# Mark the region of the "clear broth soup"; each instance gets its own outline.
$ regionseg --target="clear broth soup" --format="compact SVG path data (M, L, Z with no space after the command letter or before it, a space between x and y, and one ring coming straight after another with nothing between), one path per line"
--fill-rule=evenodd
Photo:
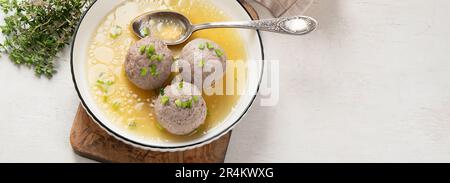
M204 96L208 109L208 115L205 124L191 134L184 136L178 136L168 133L159 126L154 113L153 102L160 92L140 90L127 80L123 64L129 47L138 40L133 34L129 23L136 17L146 12L158 10L170 10L179 12L187 16L193 24L209 22L231 20L223 12L207 0L129 0L120 5L106 16L91 39L89 48L87 65L90 90L98 106L106 115L117 126L146 139L169 141L183 141L197 138L216 126L230 114L240 97L236 92L232 95L220 95ZM224 49L228 59L235 61L239 60L246 61L246 53L244 43L240 36L239 32L233 29L212 29L195 32L190 39L201 38L209 39L216 42ZM177 56L183 45L169 47ZM117 27L121 28L119 36L111 36L113 29L117 34ZM236 80L237 75L231 72Z

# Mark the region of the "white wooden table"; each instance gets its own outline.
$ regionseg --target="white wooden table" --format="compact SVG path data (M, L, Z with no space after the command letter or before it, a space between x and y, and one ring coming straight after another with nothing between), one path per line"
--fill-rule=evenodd
M448 22L450 1L444 0L404 0L400 1L384 0L318 0L307 13L320 21L320 28L314 33L305 37L293 37L262 33L267 59L277 59L281 61L280 103L273 107L262 107L255 105L239 126L234 130L226 161L231 162L450 162L450 26ZM0 162L92 162L73 154L69 142L69 131L78 104L78 100L71 81L68 49L59 61L59 72L52 80L38 79L28 69L15 67L6 57L2 57L0 64ZM257 9L265 18L269 14L262 8Z

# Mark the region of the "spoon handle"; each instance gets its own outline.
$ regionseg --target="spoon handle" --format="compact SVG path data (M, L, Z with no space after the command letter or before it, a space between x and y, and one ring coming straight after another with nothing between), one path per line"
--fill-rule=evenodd
M194 31L213 28L235 28L254 29L278 33L294 35L302 35L307 34L315 30L318 24L316 20L310 17L304 16L295 16L293 17L286 17L273 19L257 20L253 21L231 22L223 22L209 23L194 25L193 30Z

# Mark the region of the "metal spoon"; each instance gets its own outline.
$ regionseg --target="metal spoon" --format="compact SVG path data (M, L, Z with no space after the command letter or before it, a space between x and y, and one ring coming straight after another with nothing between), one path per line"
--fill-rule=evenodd
M176 45L185 42L195 31L213 28L235 28L254 29L278 33L294 35L305 35L315 30L318 24L316 20L310 17L304 16L285 17L283 18L236 22L220 22L192 25L189 19L180 13L169 11L155 11L157 12L152 12L141 15L133 20L131 25L135 35L141 38L146 37L146 31L142 30L151 30L150 34L154 34L157 29L152 28L151 22L169 22L178 26L180 30L180 35L172 39L166 39L160 38L168 45Z

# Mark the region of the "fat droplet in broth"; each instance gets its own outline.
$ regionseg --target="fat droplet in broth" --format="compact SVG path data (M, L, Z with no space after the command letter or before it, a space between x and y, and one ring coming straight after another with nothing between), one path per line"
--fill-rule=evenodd
M112 49L111 48L103 47L99 47L94 50L94 55L97 60L104 63L108 63L112 62L114 57L114 53Z

